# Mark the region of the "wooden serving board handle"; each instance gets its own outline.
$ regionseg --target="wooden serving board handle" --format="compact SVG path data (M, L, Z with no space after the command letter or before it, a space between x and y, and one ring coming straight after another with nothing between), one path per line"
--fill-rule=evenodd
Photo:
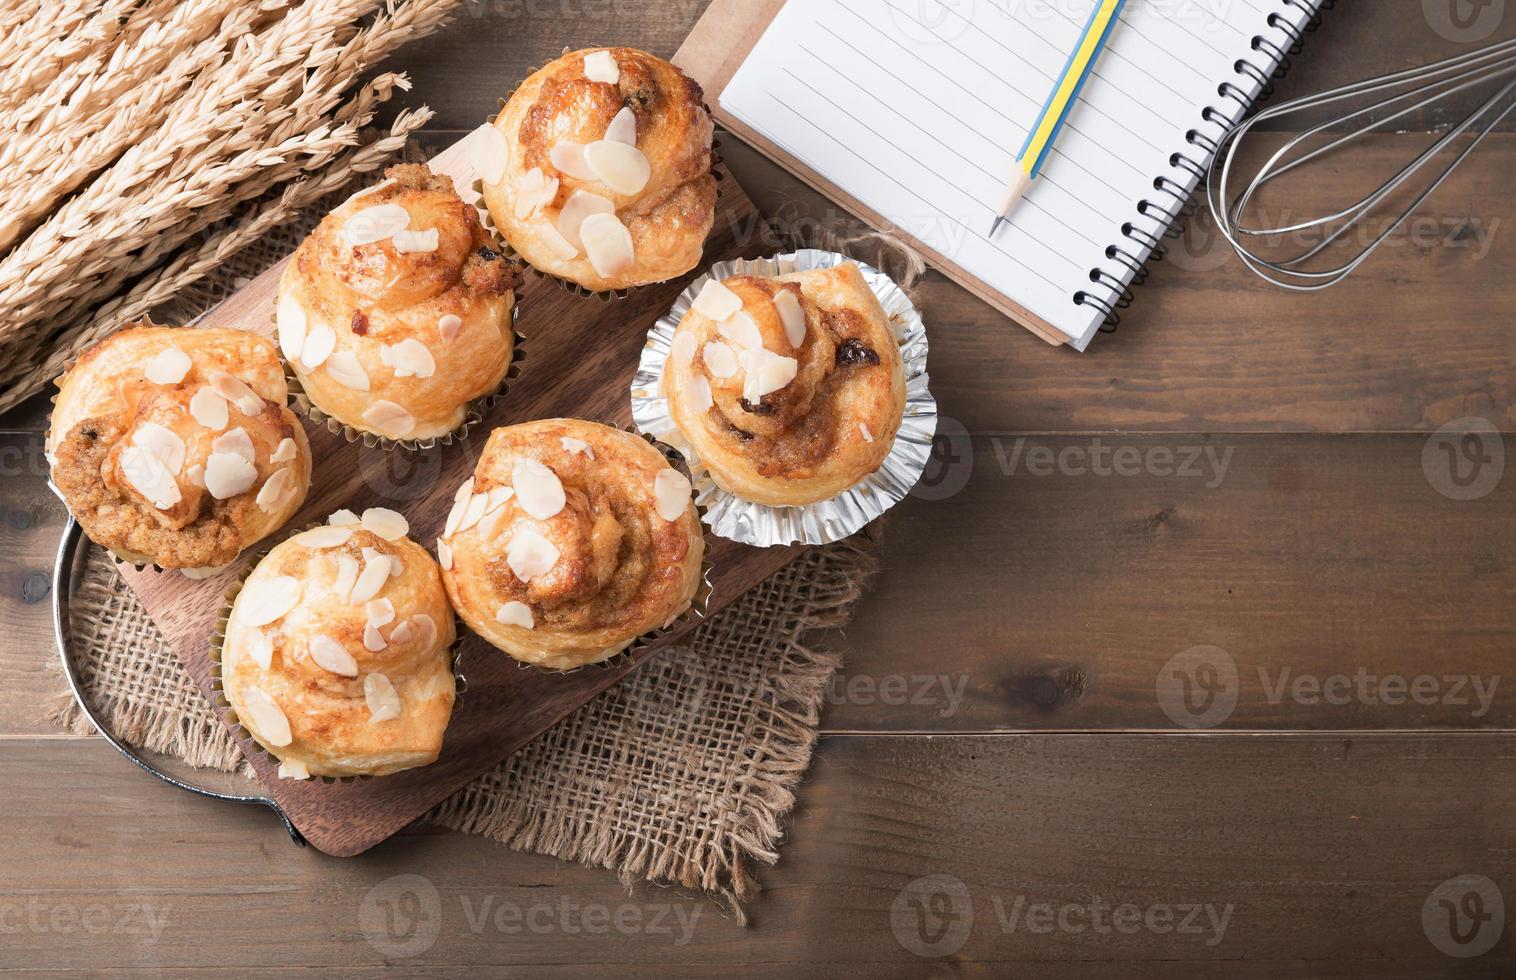
M648 329L693 278L715 261L772 254L782 249L735 180L723 172L716 225L700 269L678 281L642 288L614 302L576 296L551 279L527 271L517 328L526 354L521 377L466 441L418 453L365 448L306 421L315 463L311 494L294 527L323 520L335 509L386 506L406 514L414 538L430 548L443 527L456 487L471 474L488 433L495 427L541 418L580 417L625 427L631 423L629 388ZM611 685L688 630L689 625L610 667L591 667L564 674L523 667L471 634L467 634L461 666L469 687L457 704L439 761L430 766L387 777L338 783L280 780L268 756L246 738L240 745L267 791L311 844L331 855L354 856L390 837ZM194 582L177 573L122 567L122 573L198 685L219 711L220 699L211 689L210 638L226 592L242 565L219 577ZM798 548L756 549L707 535L714 590L709 606L711 615L794 559ZM201 325L239 328L270 335L281 261L203 317ZM464 199L472 201L475 178L463 140L431 160L433 171L451 176Z

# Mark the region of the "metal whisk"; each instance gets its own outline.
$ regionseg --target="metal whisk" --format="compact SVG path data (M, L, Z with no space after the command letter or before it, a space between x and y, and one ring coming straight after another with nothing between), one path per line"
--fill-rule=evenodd
M1516 106L1516 38L1418 68L1388 74L1268 108L1235 126L1223 137L1209 168L1206 197L1217 225L1247 266L1263 279L1293 291L1316 291L1335 285L1361 265L1425 201ZM1355 203L1322 217L1270 229L1243 225L1243 214L1261 188L1371 131L1452 96L1499 79L1507 79L1494 94L1387 181ZM1464 133L1477 133L1390 224L1350 260L1331 269L1309 269L1307 264L1363 222L1376 206L1398 190ZM1273 154L1235 199L1229 195L1236 152L1252 128L1269 120L1364 98L1377 100L1295 135ZM1321 228L1324 238L1293 257L1270 260L1252 249L1253 240L1310 232ZM1316 148L1303 145L1320 133L1346 126L1351 129Z

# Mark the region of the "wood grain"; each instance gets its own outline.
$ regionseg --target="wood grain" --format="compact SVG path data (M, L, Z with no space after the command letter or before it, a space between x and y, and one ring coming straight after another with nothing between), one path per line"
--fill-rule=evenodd
M525 338L525 370L464 444L413 454L366 448L308 424L315 464L311 497L290 528L324 520L334 509L387 506L407 514L413 537L429 547L442 528L456 487L472 473L484 438L494 427L535 419L573 416L624 426L631 424L628 388L649 327L699 271L679 281L645 288L613 302L573 295L554 281L530 272L519 296L522 311L516 328ZM334 783L277 779L275 762L247 738L240 744L268 790L311 844L333 855L354 855L386 838L508 756L694 626L698 619L686 616L670 630L608 665L563 674L523 667L470 634L465 641L462 665L470 686L454 713L438 763L381 779ZM219 577L194 583L175 572L123 568L123 575L199 686L217 706L208 644L227 589L247 563ZM755 549L712 537L707 543L714 591L708 604L711 615L798 554L791 548ZM717 224L700 269L719 259L756 256L774 251L741 188L728 178L723 181ZM270 332L280 262L203 318L200 324ZM435 171L451 176L465 193L475 179L461 141L431 160Z
M1516 800L1516 741L1506 737L1029 737L825 738L798 802L789 841L744 929L708 896L640 885L629 892L605 871L514 852L486 839L424 828L411 830L354 861L334 861L292 848L268 812L188 797L141 776L100 744L5 743L0 758L0 826L12 857L0 897L0 970L254 976L298 966L323 974L369 974L387 966L406 975L577 976L613 970L617 976L902 977L926 976L1495 977L1516 951L1510 928L1484 957L1458 961L1434 949L1423 926L1422 907L1436 885L1457 875L1485 875L1510 897L1516 866L1504 829ZM892 909L907 884L933 874L961 880L972 905L972 923L961 947L933 959L909 951L913 919L892 926ZM1193 905L1227 916L1220 931L1202 914L1184 932L1114 931L1077 930L1095 904L1175 911L1177 926ZM1073 907L1068 928L1008 924L1018 902ZM400 905L414 879L416 875L436 889L435 921ZM87 932L72 915L104 906L116 912L119 931ZM421 953L402 945L408 925L436 921L435 939ZM392 911L392 933L362 912L366 896L375 912ZM141 906L151 906L161 929L154 937Z

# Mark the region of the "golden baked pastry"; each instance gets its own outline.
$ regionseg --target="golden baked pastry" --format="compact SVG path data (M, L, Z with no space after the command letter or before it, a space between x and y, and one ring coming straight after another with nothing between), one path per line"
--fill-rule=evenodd
M468 403L499 388L512 359L513 274L507 261L495 251L475 208L461 201L447 177L435 176L422 164L389 167L386 180L351 197L325 218L300 246L280 279L277 312L280 346L314 406L351 427L392 439L420 440L445 435L463 424Z
M554 419L496 429L489 438L472 479L461 486L437 547L443 578L455 610L476 633L516 659L549 668L569 669L613 657L644 633L665 626L689 608L700 586L704 543L690 484L649 442L627 432L584 420Z
M455 639L455 622L431 554L408 538L405 518L391 510L369 509L360 517L340 510L328 524L302 532L272 549L246 579L229 616L221 657L222 690L245 730L280 762L284 777L384 775L432 763L438 757L456 696L450 649Z
M742 498L766 505L804 505L831 498L855 485L883 464L903 417L906 395L902 361L895 332L855 263L809 271L769 279L745 274L707 283L678 327L662 382L673 419L717 484Z
M535 71L517 90L493 123L470 138L470 155L494 223L516 251L536 269L596 291L613 290L673 279L697 267L714 220L717 190L711 170L713 127L700 86L667 61L629 47L576 50Z
M145 325L123 329L86 351L60 379L46 446L53 480L88 537L126 561L205 573L230 564L238 554L286 523L303 504L311 481L311 455L304 428L288 409L286 380L273 343L241 330L173 328Z

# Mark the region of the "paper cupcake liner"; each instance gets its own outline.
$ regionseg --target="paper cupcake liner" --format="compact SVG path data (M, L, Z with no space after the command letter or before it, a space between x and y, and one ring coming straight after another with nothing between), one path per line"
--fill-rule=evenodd
M280 355L291 397L291 408L332 434L341 436L348 444L361 441L366 448L379 448L385 451L403 450L412 452L430 450L440 445L447 446L468 438L470 430L479 425L498 402L506 396L511 385L521 376L526 355L524 338L516 328L521 309L519 275L511 313L511 324L513 339L511 361L496 391L470 401L466 408L463 423L448 433L423 439L390 439L346 423L320 409L305 391L291 364L281 351Z
M277 767L283 761L259 742L242 723L226 695L221 671L224 645L229 622L235 600L245 586L245 581L263 558L277 545L296 535L324 525L320 522L312 522L304 527L267 539L254 549L249 549L240 556L250 560L224 594L224 604L217 615L216 624L209 638L210 683L213 694L212 706L224 725L238 738ZM464 634L459 632L449 648L456 690L454 712L468 689L467 679L462 670L463 642ZM303 782L328 784L349 783L376 778L371 775L363 774L348 776L311 776Z
M483 180L477 176L470 186L476 197L474 203L486 228L505 246L507 254L538 278L549 280L576 297L588 299L597 299L603 303L622 300L638 290L663 283L651 283L615 290L594 291L578 283L545 272L535 267L510 245L504 233L495 225L493 217L483 198ZM715 180L717 193L715 210L718 215L727 172L722 169L724 162L719 152L720 141L713 137L711 151L711 174ZM505 98L497 100L497 106L501 111L515 94L514 88ZM541 66L528 69L527 78L539 71ZM486 123L493 124L499 112L486 118ZM709 106L704 105L706 113L714 119Z
M744 544L762 547L800 543L821 544L836 542L854 534L906 496L920 478L928 462L937 425L937 406L928 386L926 329L919 313L901 288L880 270L840 253L807 249L763 259L720 262L694 281L650 330L631 389L632 414L638 431L669 443L688 456L699 502L706 510L706 521L716 535ZM719 486L674 422L662 390L663 374L671 352L674 333L707 281L742 274L770 277L804 271L834 268L848 262L856 264L897 332L906 384L906 400L902 422L881 468L835 497L806 506L774 506L748 501Z

